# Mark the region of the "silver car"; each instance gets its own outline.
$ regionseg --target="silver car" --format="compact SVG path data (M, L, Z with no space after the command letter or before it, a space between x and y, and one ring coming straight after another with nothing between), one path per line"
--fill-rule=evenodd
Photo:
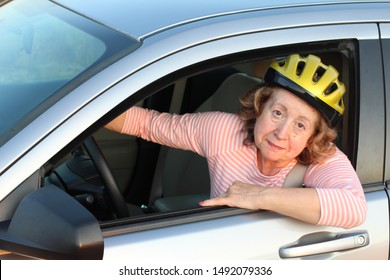
M322 0L238 1L220 0L208 1L150 0L115 1L107 0L16 0L2 2L0 9L0 250L2 259L27 258L50 259L182 259L389 259L389 219L390 139L386 134L390 129L390 85L384 81L390 81L390 1ZM239 107L238 98L261 81L264 68L270 61L292 53L315 54L341 71L341 78L347 86L345 116L339 128L338 146L348 155L363 184L368 205L368 215L363 225L349 229L312 225L268 211L253 211L224 207L199 207L198 202L210 195L207 164L204 159L192 153L164 147L132 137L110 132L103 126L132 105L174 113L214 110L233 112Z

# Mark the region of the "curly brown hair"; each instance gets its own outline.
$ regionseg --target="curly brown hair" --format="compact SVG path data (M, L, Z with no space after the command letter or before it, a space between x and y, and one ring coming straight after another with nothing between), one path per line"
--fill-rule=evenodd
M304 164L320 163L336 151L336 147L333 143L337 136L337 131L331 127L325 118L321 116L316 125L315 131L308 141L307 146L296 159L301 163ZM249 146L254 144L254 129L257 117L262 113L263 107L270 99L276 87L263 84L261 84L246 93L240 100L242 106L238 113L239 116L245 123L242 131L247 134L247 136L244 141L244 145Z

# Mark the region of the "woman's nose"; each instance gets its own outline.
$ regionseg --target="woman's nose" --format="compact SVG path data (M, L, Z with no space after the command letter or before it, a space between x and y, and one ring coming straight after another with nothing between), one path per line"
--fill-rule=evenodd
M279 123L278 127L276 128L275 133L276 137L281 140L287 139L289 135L291 126L290 124L287 120L283 120L285 121Z

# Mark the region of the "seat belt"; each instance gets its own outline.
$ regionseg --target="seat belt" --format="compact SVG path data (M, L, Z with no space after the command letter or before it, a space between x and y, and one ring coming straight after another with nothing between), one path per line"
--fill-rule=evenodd
M283 184L283 188L305 187L304 182L304 177L309 166L308 165L304 165L300 163L296 163L296 164L290 171L287 175L285 180Z
M149 200L149 206L155 201L163 195L162 179L162 175L164 167L166 155L169 148L163 145L160 150L159 155L157 161L154 177L152 184ZM177 81L174 86L169 113L180 113L180 110L184 96L187 81L186 77Z

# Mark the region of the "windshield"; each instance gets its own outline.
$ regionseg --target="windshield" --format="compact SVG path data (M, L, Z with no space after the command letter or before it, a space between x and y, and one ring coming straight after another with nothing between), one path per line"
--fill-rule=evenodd
M101 69L137 47L139 43L135 40L90 21L48 1L21 0L11 2L0 7L0 146L35 118L54 102L68 93L80 83Z

